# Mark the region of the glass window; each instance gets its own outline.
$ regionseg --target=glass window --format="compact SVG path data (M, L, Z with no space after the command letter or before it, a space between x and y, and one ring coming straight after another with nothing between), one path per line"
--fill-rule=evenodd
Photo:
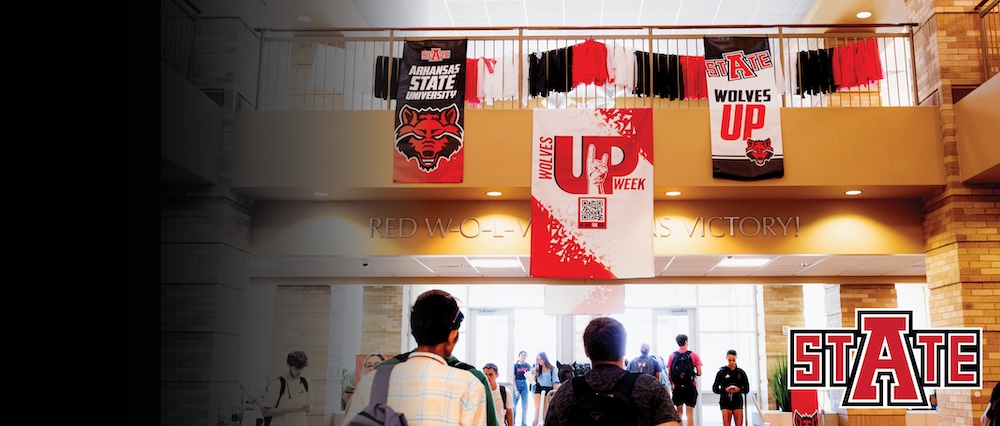
M698 315L699 327L702 332L715 331L735 332L740 331L753 331L756 322L755 315L755 309L751 307L703 307L698 309Z
M511 307L534 308L544 308L544 285L468 285L469 305L479 308L506 308Z
M693 306L697 303L696 286L688 284L669 284L659 285L637 284L625 284L625 305L627 308L650 307L678 307Z
M753 285L749 284L727 285L722 285L710 284L697 286L698 290L698 300L702 306L753 306L755 301L754 298Z

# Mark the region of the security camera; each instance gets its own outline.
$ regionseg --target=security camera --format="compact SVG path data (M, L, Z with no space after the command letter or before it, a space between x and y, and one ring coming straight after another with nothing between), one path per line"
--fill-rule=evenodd
M369 267L369 262L367 261L363 261L362 266L365 268Z

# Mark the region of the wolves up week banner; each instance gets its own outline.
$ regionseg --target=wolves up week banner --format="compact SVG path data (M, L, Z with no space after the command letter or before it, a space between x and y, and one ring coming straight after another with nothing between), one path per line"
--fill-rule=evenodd
M713 177L747 181L783 177L783 156L780 117L780 94L775 83L775 71L767 37L705 37L706 72L709 97L712 149Z
M428 41L407 41L403 53L400 70L398 90L396 94L395 145L393 181L403 183L459 183L463 181L464 163L464 107L467 40L432 40Z
M651 109L572 109L558 110L534 109L533 116L531 245L530 275L536 277L596 279L653 277L653 234L649 231L653 220L653 142Z

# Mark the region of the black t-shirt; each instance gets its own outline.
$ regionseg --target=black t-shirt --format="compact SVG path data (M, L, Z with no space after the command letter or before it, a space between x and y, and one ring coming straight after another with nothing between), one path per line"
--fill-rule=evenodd
M636 380L632 396L638 410L638 421L640 426L654 425L666 422L681 420L666 388L651 375L641 375ZM548 426L573 426L568 424L569 414L575 400L574 389L571 382L567 381L554 392L544 422ZM625 370L616 366L604 364L598 364L584 376L589 386L595 391L603 391L613 388L622 377L629 373Z
M513 369L515 376L515 380L526 380L525 373L531 370L531 364L527 363L521 364L515 363Z

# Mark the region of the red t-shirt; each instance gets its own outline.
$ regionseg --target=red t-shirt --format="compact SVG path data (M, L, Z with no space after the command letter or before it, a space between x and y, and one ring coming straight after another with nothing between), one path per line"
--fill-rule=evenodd
M703 364L699 357L697 353L691 351L691 356L692 362L696 369L696 371L700 371ZM669 368L672 364L674 353L671 353L667 360L667 370L669 373ZM684 348L680 348L677 352L683 353L688 351ZM693 382L696 385L697 376Z

